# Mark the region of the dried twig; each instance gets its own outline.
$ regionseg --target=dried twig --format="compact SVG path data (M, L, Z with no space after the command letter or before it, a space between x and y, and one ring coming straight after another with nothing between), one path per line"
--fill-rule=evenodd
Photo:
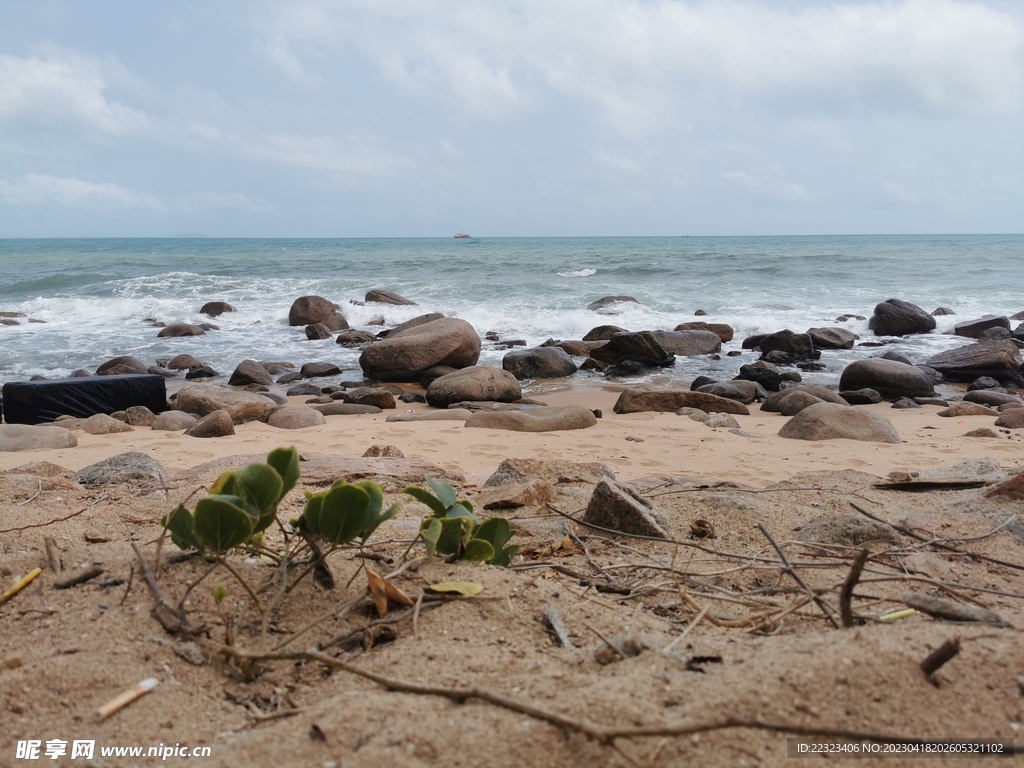
M18 503L17 506L24 506L28 504L36 498L42 493L42 481L38 479L38 488L37 492L30 497L23 501Z
M930 676L958 654L960 650L960 638L946 641L921 661L920 666L925 675Z
M544 623L546 627L562 647L573 648L575 647L570 638L563 620L560 613L555 606L549 604L544 607L543 611Z
M18 527L0 530L0 534L19 532L31 529L46 527L75 517L85 512L89 507L83 507L83 508L64 517L52 520L44 523L34 524Z
M69 576L55 582L54 589L67 589L84 583L99 576L104 572L102 568L96 567L87 567Z
M866 549L862 549L858 554L842 587L840 593L839 602L842 624L844 628L850 628L854 626L854 620L851 603L853 591L859 579L870 552Z
M762 533L769 541L778 554L783 564L786 571L812 598L834 627L839 629L839 626L831 612L820 597L815 594L806 584L796 571L781 548L776 542L763 524L758 523L758 527Z

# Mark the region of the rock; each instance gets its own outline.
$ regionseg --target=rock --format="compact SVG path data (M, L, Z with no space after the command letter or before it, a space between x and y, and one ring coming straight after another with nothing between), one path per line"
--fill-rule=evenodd
M892 404L891 408L896 409L920 409L922 406L910 398L899 398Z
M914 365L913 361L907 357L894 351L890 350L878 356L880 359L893 360L909 365Z
M711 384L716 384L718 381L709 376L699 375L691 382L690 388L689 386L690 391L697 391L702 387Z
M849 349L853 347L855 341L861 337L847 330L840 328L812 328L808 329L807 334L810 337L814 347L818 349Z
M264 391L259 391L258 394L269 399L279 405L287 405L288 401L286 397L274 392Z
M768 336L770 334L754 334L744 339L741 344L741 349L758 349L760 341Z
M985 376L983 376L976 379L968 386L967 391L970 392L978 390L995 390L1004 393L1007 391L1002 388L999 382L993 378Z
M316 385L309 382L304 382L286 390L286 396L310 396L317 397L322 395L321 388Z
M125 423L114 418L109 415L100 413L89 417L81 422L80 427L84 432L94 435L98 435L109 434L133 431L132 427Z
M254 420L265 421L278 406L266 398L254 393L236 391L209 384L196 383L184 385L179 392L175 402L177 409L202 417L223 409L228 412L233 422L239 424Z
M288 321L290 326L304 326L324 322L328 317L337 313L338 305L323 297L315 295L299 297L292 304L289 311Z
M902 336L912 334L927 333L937 328L935 319L918 306L898 299L889 299L875 306L873 315L869 322L869 329L879 336Z
M674 361L674 355L668 353L659 343L651 331L633 332L616 334L604 345L591 351L591 357L605 363L618 365L628 360L650 367L662 367L672 365Z
M870 388L863 388L856 390L844 390L838 394L851 405L866 405L878 403L882 401L882 396L878 391Z
M978 428L968 432L963 435L964 437L983 438L998 438L999 436L996 432L988 428Z
M592 411L580 405L572 405L561 407L542 407L519 411L482 411L475 413L466 421L465 426L524 432L543 432L582 429L596 425L597 419Z
M984 405L997 406L1008 404L1021 403L1021 401L1016 397L1007 393L988 390L978 390L974 391L968 391L964 396L963 400L969 402L978 403Z
M426 324L446 317L441 313L429 313L415 317L398 325L393 328L384 330L378 333L376 337L378 339L386 338L390 335L415 327Z
M168 361L164 367L173 370L186 370L202 364L198 359L187 353L183 353L175 356Z
M706 423L710 417L710 414L697 408L687 407L682 407L675 411L676 415L684 415L691 419L702 423Z
M1010 322L1008 318L1004 316L998 316L989 314L977 319L958 323L954 327L954 335L971 338L977 338L986 330L993 328L1002 328L1009 332L1010 326Z
M579 483L586 484L594 484L602 480L616 480L613 471L605 465L597 462L581 463L567 461L512 458L505 459L484 483L483 488L499 487L512 483L524 482L534 479L541 479L552 485Z
M476 366L469 368L464 368L436 379L427 387L426 401L433 407L444 408L453 403L464 401L485 401L514 402L522 397L521 386L514 376L507 371L488 366Z
M707 310L701 309L697 309L694 313L695 316L707 316L708 314Z
M1018 341L1024 341L1024 322L1021 322L1011 333L1011 338L1012 338Z
M768 392L779 392L783 379L779 371L772 365L768 363L760 362L758 363L745 365L741 366L737 379L752 381L758 383L762 388Z
M368 292L365 296L364 302L371 302L382 303L394 305L418 306L417 303L403 297L395 293L385 290L375 289Z
M302 365L299 372L303 378L316 378L341 375L342 371L337 365L331 363L315 362L310 362Z
M521 482L515 482L484 490L472 499L475 507L491 510L498 509L515 509L526 507L542 506L555 500L555 492L547 482L538 478L534 478Z
M752 403L756 399L763 399L767 394L757 383L749 381L737 381L733 382L719 382L703 385L695 391L713 395L737 401L746 405Z
M382 409L376 406L337 402L332 402L312 406L314 410L318 411L325 416L340 415L351 415L374 414L381 413Z
M896 361L876 358L854 362L843 370L840 380L840 390L855 390L867 387L878 392L886 399L897 399L901 397L913 397L917 396L928 397L934 395L934 388L931 379L917 367Z
M587 305L587 310L598 312L604 314L612 314L623 311L626 307L620 306L624 304L640 304L635 298L630 296L621 295L619 296L605 296Z
M1015 408L1004 411L995 422L995 426L1010 429L1020 429L1024 428L1024 408Z
M994 497L998 498L1000 497L1018 501L1024 501L1024 471L1014 476L1002 483L992 488L986 492L985 496L990 498Z
M196 325L185 323L174 323L161 329L157 334L158 338L172 338L177 337L200 336L205 334L204 329Z
M375 341L377 337L369 332L349 329L340 332L336 338L336 343L345 347L359 347Z
M206 664L207 660L202 650L198 644L193 641L179 641L173 644L173 652L180 658L190 664L196 666L202 666Z
M778 400L779 410L783 416L793 416L810 406L826 401L802 389L794 388L783 392L783 397Z
M734 337L734 330L731 326L721 323L708 323L701 321L695 321L693 322L681 323L674 328L675 332L686 331L708 331L716 334L722 342L730 342Z
M271 376L264 367L254 360L247 359L240 362L231 375L228 382L229 386L245 386L249 384L257 384L268 386L274 383Z
M763 357L773 361L792 362L817 359L821 353L816 351L812 340L808 333L798 334L788 329L787 329L760 338L758 345ZM777 353L774 357L771 353Z
M430 421L467 421L474 413L467 409L453 408L449 408L444 410L430 411L425 411L417 413L399 413L390 415L386 418L385 422L407 422Z
M934 310L931 314L933 316L952 316L957 314L951 309L947 307L940 306Z
M862 315L854 314L844 314L836 317L836 322L846 322L850 320L855 320L862 321L868 319Z
M930 398L916 397L912 400L919 405L923 406L926 405L934 405L943 408L949 407L949 402L940 398Z
M326 420L323 413L313 408L305 407L293 407L285 406L273 412L269 417L267 422L270 426L281 429L299 429L326 424Z
M1003 341L1008 339L1015 338L1014 334L1006 328L996 326L988 328L981 332L977 337L978 341L982 341L986 342L993 341Z
M382 388L361 387L346 391L344 394L344 401L353 404L374 406L383 410L392 409L396 409L396 399L392 393Z
M221 375L209 365L204 363L200 363L189 368L185 378L188 380L193 380L203 378L212 378Z
M780 400L795 392L803 392L817 398L822 401L846 405L850 403L835 392L825 387L813 385L800 385L798 386L791 386L769 395L761 405L760 410L766 412L781 412Z
M127 423L133 426L141 426L146 427L152 425L156 418L156 415L150 409L145 406L130 406L126 411Z
M671 538L671 530L664 512L630 489L606 480L600 480L595 488L582 519L587 523L623 533L667 539Z
M293 371L283 374L277 379L276 383L282 385L291 383L302 380L302 375L297 371Z
M901 543L899 537L891 527L878 522L851 515L840 515L828 514L813 519L802 525L796 536L798 541L836 546L852 549L872 543L897 545Z
M589 357L580 365L579 370L584 371L588 371L592 370L597 371L604 371L606 367L606 364L591 357Z
M590 354L590 345L582 341L553 341L552 339L550 344L546 342L542 347L551 346L561 349L571 356L588 358Z
M928 366L935 369L951 380L972 381L980 376L989 376L1001 380L1015 375L1024 363L1019 351L1011 340L974 343L940 353L930 358L927 362Z
M901 442L899 434L886 418L871 411L826 402L809 406L788 420L778 433L781 437L815 441L833 439L846 439L897 444Z
M365 377L388 381L417 381L424 372L436 366L448 366L459 369L475 365L480 355L481 339L469 323L460 319L443 317L438 319L391 333L388 337L363 347L359 361Z
M96 375L116 375L114 372L116 368L117 373L137 373L142 374L147 373L148 367L145 363L133 357L127 356L119 356L105 362L98 367L96 371Z
M590 330L583 338L583 342L603 341L607 341L617 334L622 333L627 333L627 330L613 325L601 325Z
M29 450L43 450L72 448L77 446L78 442L76 437L67 429L58 426L38 425L2 424L0 428L0 452L13 452Z
M198 421L195 415L179 410L168 410L156 416L152 424L150 425L152 430L163 431L176 431L188 429Z
M405 458L403 453L397 446L391 445L386 445L374 444L364 452L363 457L401 458Z
M118 410L120 411L115 411L109 414L110 417L121 422L125 424L129 423L126 410Z
M93 527L86 529L83 535L84 539L87 543L105 543L111 541L111 536L98 528Z
M235 434L234 422L230 413L226 410L215 410L199 420L185 431L184 435L200 438L211 438L231 435ZM261 398L274 409L277 407L271 403Z
M659 330L651 331L651 335L662 347L667 353L683 356L691 356L713 354L721 351L722 340L719 335L709 330L680 330L674 331L663 331Z
M92 375L87 370L83 369L78 369L71 373L71 378L76 378L89 377Z
M708 417L703 423L710 428L716 428L739 429L740 425L731 414L717 413Z
M749 411L742 403L706 393L683 390L642 390L628 387L621 393L614 406L613 411L619 414L652 411L675 413L679 408L686 407L696 408L709 413L716 412L749 415Z
M331 338L331 331L324 323L314 323L305 327L305 334L307 339L312 340L325 340Z
M74 474L73 481L85 486L95 486L117 484L154 484L166 487L170 476L162 464L150 455L140 452L126 452L85 467Z
M556 346L509 351L503 358L502 367L518 380L533 379L545 379L567 377L577 372L577 367L566 351Z
M404 403L426 403L426 394L425 390L416 389L403 392L398 396L398 400Z
M223 301L213 301L205 303L200 309L198 313L212 317L216 317L222 314L237 311L234 307L228 303Z
M1000 406L996 409L1002 413L1010 409L1015 409L1024 408L1024 404L1019 402L1015 403L1005 403Z

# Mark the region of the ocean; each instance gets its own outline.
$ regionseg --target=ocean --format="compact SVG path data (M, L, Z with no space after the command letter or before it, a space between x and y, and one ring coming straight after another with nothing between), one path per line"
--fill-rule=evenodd
M872 342L866 321L835 322L843 313L870 316L875 303L897 297L927 309L949 306L957 315L939 318L933 334L903 338L886 346L918 363L965 340L945 334L957 322L989 314L1013 314L1024 310L1024 239L1023 235L903 236L383 239L76 239L0 240L0 312L22 313L17 325L0 325L0 383L38 376L61 378L79 368L92 370L111 356L132 355L152 364L186 351L227 376L241 359L333 362L345 370L344 379L359 378L358 350L340 348L333 340L307 341L303 328L287 326L288 309L296 297L317 293L338 303L351 327L377 331L369 322L380 317L389 326L434 310L469 321L482 336L488 331L535 346L547 339L578 339L596 325L613 324L630 330L669 329L691 320L727 323L735 329L735 340L724 345L720 359L679 357L674 368L660 369L632 382L687 383L700 374L728 379L756 356L727 357L750 334L828 326L844 327ZM835 385L845 364L884 351L874 346L822 353L823 371L804 374L804 381ZM199 337L159 339L151 322L214 322L220 329ZM603 296L625 294L639 300L613 316L586 310L587 304ZM394 290L420 306L360 305L368 289ZM211 320L197 311L210 300L226 300L238 310ZM504 352L485 342L480 363L500 366ZM579 372L580 381L604 382L602 374Z

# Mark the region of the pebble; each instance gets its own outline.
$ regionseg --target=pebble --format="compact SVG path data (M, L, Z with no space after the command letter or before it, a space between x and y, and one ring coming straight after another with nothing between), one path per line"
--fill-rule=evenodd
M7 670L14 670L24 665L24 657L22 653L16 653L12 653L5 657L0 664L0 668Z
M90 528L85 531L84 536L85 541L89 543L103 543L108 542L111 540L110 536L96 528Z

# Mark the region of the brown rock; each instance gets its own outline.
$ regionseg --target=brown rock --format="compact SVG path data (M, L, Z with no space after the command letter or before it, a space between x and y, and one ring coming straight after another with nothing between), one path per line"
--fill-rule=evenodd
M587 523L628 534L654 537L666 539L671 538L670 527L664 513L650 502L628 488L602 479L595 488L582 519Z
M875 306L874 314L869 322L869 328L877 335L901 336L910 334L927 333L935 329L936 325L934 318L917 305L897 299L889 299Z
M579 483L586 484L594 484L602 480L616 480L612 470L604 464L595 462L585 463L518 458L511 458L503 460L496 470L484 483L485 488L497 487L505 485L526 482L533 479L542 479L550 485Z
M613 408L614 412L619 414L651 411L675 413L681 407L697 408L708 413L717 412L741 415L749 415L749 410L742 404L736 401L705 393L682 390L654 390L650 391L631 388L627 388L620 395Z
M886 399L897 399L901 397L927 397L934 396L934 388L931 378L918 367L897 361L880 358L855 361L843 370L840 381L840 390L855 390L863 388L870 388L878 392Z
M1024 428L1024 408L1012 408L1003 412L995 422L995 426L1011 429L1020 429Z
M337 365L331 363L313 362L309 362L302 365L300 369L300 373L303 378L307 378L324 377L340 375L342 371Z
M255 393L237 391L210 384L194 383L185 385L179 392L175 402L177 409L203 417L219 410L227 411L234 423L240 424L250 421L266 421L269 416L278 406L270 400Z
M102 414L96 414L82 421L80 425L81 430L89 434L96 435L110 434L133 431L132 427L125 423L114 418L109 415L100 413Z
M205 335L204 329L196 325L185 323L174 323L161 329L157 334L158 338L167 338L196 336Z
M340 332L336 338L336 343L346 347L358 347L376 340L376 336L368 332L350 329Z
M779 400L779 410L783 416L793 416L808 407L825 401L806 391L793 391L791 392L787 390L784 397Z
M416 413L398 413L389 415L385 421L390 422L440 421L466 421L473 415L473 411L467 409L455 408L449 408L442 410L425 411Z
M473 414L465 423L466 428L476 427L524 432L543 432L582 429L596 425L597 419L591 410L577 404L563 407L540 407L519 411L481 411Z
M374 289L367 293L364 300L367 302L374 302L395 305L400 305L417 306L416 303L397 294L386 290Z
M818 517L804 524L796 535L798 541L854 548L871 543L879 543L897 545L901 543L899 537L892 528L884 524L851 515L836 515L831 514Z
M822 401L848 405L848 401L844 397L825 387L813 385L799 385L783 389L768 396L760 406L760 410L766 412L781 412L780 404L782 399L795 392L802 392L813 396ZM880 399L875 401L879 403Z
M156 419L156 415L150 409L145 406L130 406L126 411L127 423L133 426L151 426Z
M620 305L627 304L640 304L635 298L630 296L620 295L618 296L605 296L589 304L586 309L604 314L614 313L626 309Z
M305 407L293 407L285 406L271 413L267 422L270 426L281 429L299 429L326 424L326 420L323 413L313 408Z
M708 323L701 321L692 321L694 322L681 323L674 328L674 331L687 331L692 330L709 331L718 335L722 342L730 342L734 337L734 330L731 326L721 323Z
M583 342L602 341L608 341L615 335L619 333L627 333L626 329L611 325L601 325L590 330L583 338Z
M186 430L184 434L192 437L207 438L226 436L235 434L234 425L231 414L225 410L215 410L202 418Z
M514 509L524 507L541 506L554 500L555 495L554 491L548 483L538 478L534 478L521 482L505 484L491 489L485 489L472 500L475 506L490 510L497 509Z
M721 351L722 340L721 335L709 330L694 329L690 330L678 328L674 331L650 331L651 335L667 353L683 356L691 356L713 354Z
M201 361L191 355L186 353L177 355L167 362L166 367L171 370L187 370L196 366L202 365Z
M236 310L233 306L226 302L222 301L212 301L206 303L200 308L199 313L212 317L216 317L224 313L235 312Z
M151 429L159 431L177 431L187 429L195 424L198 420L195 415L179 410L168 410L156 416L151 425Z
M964 401L950 403L950 406L938 412L937 415L941 417L985 416L999 416L998 412L981 404Z
M326 318L336 313L338 305L323 297L314 295L299 297L292 304L289 311L289 326L304 326L324 322Z
M374 444L364 452L363 457L394 458L405 458L403 453L396 445L386 445Z
M1014 476L986 492L986 497L1000 497L1020 501L1024 501L1024 471Z
M385 338L363 348L359 361L364 374L368 378L391 381L418 381L422 373L436 366L448 366L459 369L475 365L479 357L481 346L480 338L470 324L460 319L444 317L399 331L394 331Z
M816 441L831 439L847 439L898 444L902 441L897 431L885 417L867 410L827 402L809 406L791 418L780 430L778 434L786 438Z
M963 435L964 437L981 438L998 438L999 436L996 432L988 428L978 428L968 432Z
M521 387L517 379L507 371L490 366L476 366L462 369L435 379L427 388L426 401L433 407L444 408L453 403L464 401L488 401L511 402L518 400L522 397Z
M254 360L247 359L240 362L231 375L228 382L229 386L245 386L249 384L257 384L268 386L274 383L271 376L264 367Z
M1024 363L1018 349L1010 339L1000 341L973 343L937 354L927 361L927 366L935 369L950 379L972 381L981 376L991 376L998 379L1016 373Z
M354 404L336 401L335 402L313 405L312 408L318 411L325 416L340 415L353 415L374 414L381 413L382 409L378 407L370 405Z
M331 338L331 331L324 323L315 323L310 325L306 326L305 331L306 338L310 340L325 340Z
M59 426L40 425L0 424L0 452L70 448L78 446L77 439L69 430Z
M382 388L361 387L345 391L344 396L345 402L353 404L374 406L383 410L396 408L396 399L392 393Z
M954 331L954 335L970 338L978 338L985 331L992 328L1000 328L1004 329L1008 332L1010 328L1010 321L1006 316L986 315L980 318L955 324Z
M145 363L133 357L127 356L119 356L105 362L98 367L96 371L97 375L115 375L113 369L117 368L119 373L123 372L140 374L147 373L148 367Z

